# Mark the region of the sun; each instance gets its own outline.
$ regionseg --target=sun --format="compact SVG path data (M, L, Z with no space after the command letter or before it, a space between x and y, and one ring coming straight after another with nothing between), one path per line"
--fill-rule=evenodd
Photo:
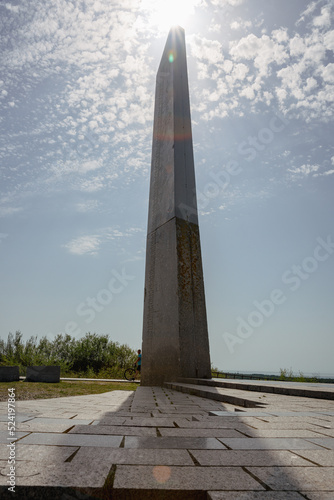
M142 0L141 6L147 15L150 26L157 27L160 32L165 32L175 25L179 25L185 28L189 19L195 12L195 7L201 3L201 0Z

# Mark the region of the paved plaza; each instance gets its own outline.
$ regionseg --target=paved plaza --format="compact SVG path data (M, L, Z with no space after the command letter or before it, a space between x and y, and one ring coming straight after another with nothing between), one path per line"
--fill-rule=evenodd
M248 408L159 387L138 387L136 392L116 391L105 394L16 402L17 441L15 445L16 487L17 498L57 498L67 500L74 498L144 499L267 500L334 500L334 401L261 392L248 392L248 398L256 403L256 407ZM15 498L8 490L9 459L7 401L0 404L0 489L0 498ZM233 390L240 395L247 391Z

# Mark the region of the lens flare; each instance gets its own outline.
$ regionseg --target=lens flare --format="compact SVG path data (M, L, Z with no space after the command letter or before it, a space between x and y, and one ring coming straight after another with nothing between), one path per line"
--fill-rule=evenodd
M162 32L167 32L173 25L179 25L185 28L190 17L194 15L196 6L200 5L201 0L146 0L142 0L141 5L142 10L145 12L148 21L151 26L156 27Z
M170 467L166 466L155 466L153 470L153 475L157 482L161 484L162 484L166 483L169 479L171 475L171 471Z

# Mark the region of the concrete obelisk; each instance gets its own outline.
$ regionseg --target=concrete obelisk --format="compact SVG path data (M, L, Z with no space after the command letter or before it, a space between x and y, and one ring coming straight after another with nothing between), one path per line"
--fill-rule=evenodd
M152 155L146 259L145 285L141 385L156 385L182 377L211 378L211 372L205 298L197 208L189 94L184 30L179 26L170 30L157 75L156 88Z

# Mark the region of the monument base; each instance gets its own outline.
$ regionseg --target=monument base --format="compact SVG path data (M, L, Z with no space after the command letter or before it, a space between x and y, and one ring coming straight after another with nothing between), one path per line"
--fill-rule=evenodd
M147 242L147 255L146 282L144 306L143 357L141 379L141 384L146 386L161 385L166 381L175 381L178 377L201 378L211 378L211 372L203 278L199 231L198 225L175 217L148 235Z

